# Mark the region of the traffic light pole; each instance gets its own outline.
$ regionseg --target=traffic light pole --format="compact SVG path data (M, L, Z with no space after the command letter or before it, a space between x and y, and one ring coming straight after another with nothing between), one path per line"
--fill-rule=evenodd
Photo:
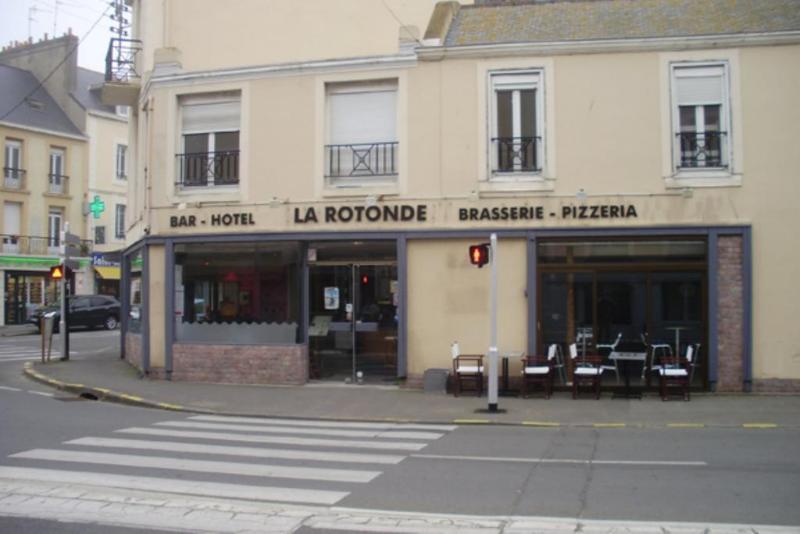
M489 359L488 390L488 412L498 412L498 350L497 327L497 282L498 256L497 235L493 232L490 237L490 256L491 270L490 293L490 336Z

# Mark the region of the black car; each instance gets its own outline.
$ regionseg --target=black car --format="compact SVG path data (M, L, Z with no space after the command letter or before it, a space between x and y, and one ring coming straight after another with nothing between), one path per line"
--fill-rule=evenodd
M70 306L69 319L69 327L85 327L91 329L102 326L110 331L118 327L120 314L120 302L113 297L105 295L74 295L68 301ZM55 318L54 331L58 331L58 327L60 319L60 306L56 304L48 306L41 307L34 311L28 321L39 328L42 315L51 312L56 312Z

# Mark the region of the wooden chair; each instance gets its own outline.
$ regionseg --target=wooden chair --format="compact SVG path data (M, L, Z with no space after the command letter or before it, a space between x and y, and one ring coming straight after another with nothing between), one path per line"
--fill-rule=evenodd
M679 387L685 401L690 401L690 392L689 388L690 380L690 369L692 362L694 351L694 346L688 345L686 351L686 355L684 359L677 356L672 356L662 357L660 367L658 371L659 375L659 379L660 393L663 401L668 400L669 388L673 386Z
M461 355L458 343L454 342L451 347L451 354L453 362L454 394L456 397L461 393L463 385L473 383L479 396L483 395L483 375L484 371L483 360L483 355Z
M602 344L600 343L596 344L596 349L605 359L609 359L611 355L616 349L622 339L622 334L620 331L618 335L612 343L606 344ZM620 382L619 366L617 360L614 360L610 363L604 363L601 367L605 370L611 370L615 372L617 383L618 385Z
M576 344L572 343L569 347L570 356L572 360L573 367L572 378L572 393L573 399L577 398L580 386L586 384L590 385L594 390L596 399L600 399L600 387L603 370L602 365L602 357L598 355L584 355L579 357Z
M554 369L553 364L557 354L557 345L553 344L548 347L548 356L524 356L522 359L522 383L521 388L523 398L528 398L529 386L536 384L542 384L544 388L545 398L549 399L552 393Z

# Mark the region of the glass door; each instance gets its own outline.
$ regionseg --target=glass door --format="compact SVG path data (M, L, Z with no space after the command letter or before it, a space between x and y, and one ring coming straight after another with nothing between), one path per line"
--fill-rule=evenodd
M309 285L310 290L309 345L312 378L374 383L395 379L397 372L397 268L395 264L377 264L363 265L349 263L345 264L311 265Z

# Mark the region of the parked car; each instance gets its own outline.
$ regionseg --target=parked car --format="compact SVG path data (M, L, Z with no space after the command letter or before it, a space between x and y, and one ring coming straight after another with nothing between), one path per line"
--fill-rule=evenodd
M111 331L118 327L120 314L120 304L118 300L108 295L76 295L69 298L70 309L69 316L69 327L84 327L91 329L98 327L103 327ZM54 330L58 332L60 319L60 304L54 304L41 307L34 311L28 321L39 328L42 315L49 312L56 312Z

